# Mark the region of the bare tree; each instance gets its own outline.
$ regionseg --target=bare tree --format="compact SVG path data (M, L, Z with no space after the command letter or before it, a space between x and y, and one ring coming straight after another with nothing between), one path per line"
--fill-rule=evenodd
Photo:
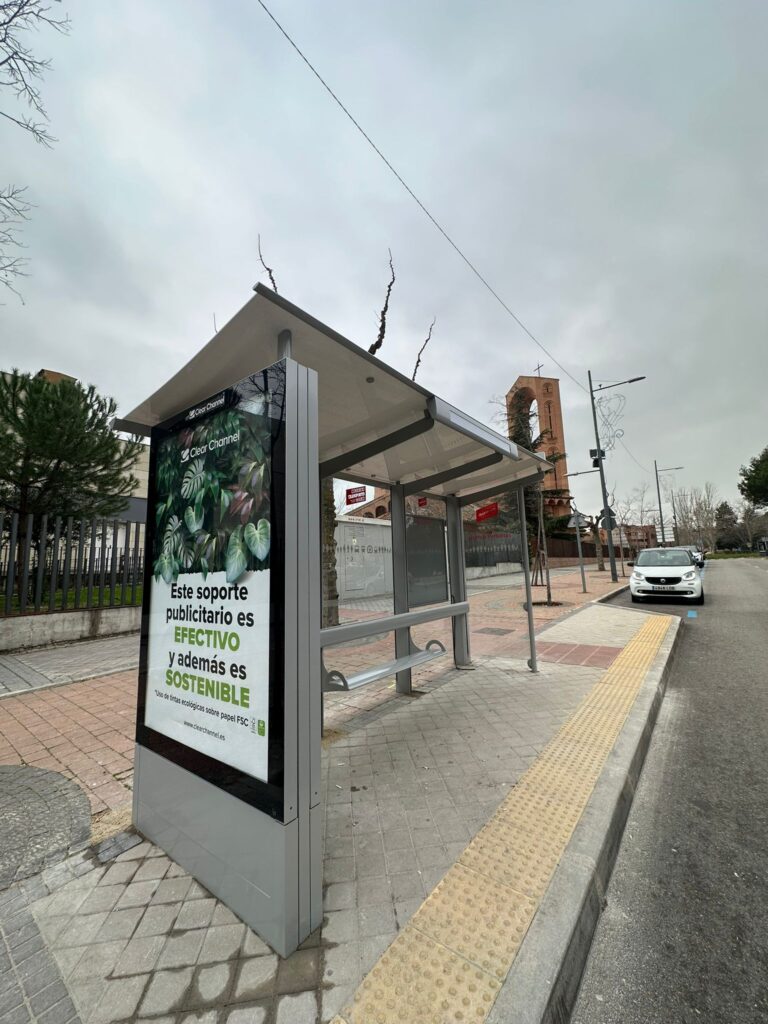
M737 528L740 538L747 547L752 550L755 536L762 522L763 518L757 510L755 506L748 501L744 499L737 505L736 510L739 520Z
M436 317L434 317L432 322L430 325L426 338L418 352L416 361L412 376L412 380L415 381L420 364L422 355L432 337L432 332L436 322Z
M369 354L376 354L382 346L385 336L388 310L391 294L395 281L395 274L391 250L388 250L389 256L389 264L391 275L386 291L384 303L379 315L379 327L376 341L369 348Z
M263 257L260 239L260 233L257 237L257 245L259 261L262 267L267 274L274 292L277 294L278 290L274 276L273 269L266 264Z
M39 84L51 64L50 60L37 57L27 43L28 33L47 27L63 33L69 29L68 18L56 18L51 15L49 0L0 0L0 94L12 93L17 110L0 109L0 116L25 132L41 145L51 146L55 140L47 129L48 115L42 101ZM15 253L22 245L18 234L31 209L24 187L11 184L0 188L0 283L18 295L14 282L26 274L27 259Z

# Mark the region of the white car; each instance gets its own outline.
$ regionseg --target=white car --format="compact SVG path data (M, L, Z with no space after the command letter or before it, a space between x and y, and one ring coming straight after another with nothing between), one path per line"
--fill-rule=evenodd
M690 552L694 562L700 568L704 567L705 561L705 557L703 551L696 545L683 545L678 546L683 550Z
M689 551L679 548L652 548L640 551L637 556L629 583L632 602L640 602L649 597L680 597L697 604L704 604L704 594L700 572Z

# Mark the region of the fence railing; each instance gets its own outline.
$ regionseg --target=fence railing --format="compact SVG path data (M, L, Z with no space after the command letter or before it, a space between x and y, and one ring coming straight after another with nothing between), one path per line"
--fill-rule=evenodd
M521 563L521 551L520 536L510 531L478 532L465 530L465 563L467 567L492 567L500 563Z
M28 515L23 517L0 510L0 616L69 610L138 605L142 601L145 523L102 519L83 519Z

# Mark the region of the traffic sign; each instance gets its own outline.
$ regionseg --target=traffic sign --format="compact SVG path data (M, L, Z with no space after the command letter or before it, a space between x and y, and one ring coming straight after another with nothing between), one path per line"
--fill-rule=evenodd
M360 503L366 500L366 486L357 486L359 487L347 488L346 491L346 504L347 506Z
M499 513L499 505L497 501L490 504L479 508L476 510L476 521L480 522L497 517Z

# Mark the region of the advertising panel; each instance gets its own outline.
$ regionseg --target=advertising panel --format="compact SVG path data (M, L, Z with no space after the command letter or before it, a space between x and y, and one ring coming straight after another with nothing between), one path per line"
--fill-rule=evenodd
M475 517L477 522L481 522L490 519L498 517L499 513L499 505L497 501L477 509Z
M282 613L283 566L285 377L283 364L277 364L188 409L152 432L147 560L142 639L138 741L252 803L277 815L281 814L283 734L282 672L283 666Z
M348 506L366 501L366 488L363 486L356 486L358 487L346 488L346 505Z
M409 515L406 520L406 553L409 608L413 609L427 605L448 601L447 554L446 550L445 525L444 520L423 516Z

